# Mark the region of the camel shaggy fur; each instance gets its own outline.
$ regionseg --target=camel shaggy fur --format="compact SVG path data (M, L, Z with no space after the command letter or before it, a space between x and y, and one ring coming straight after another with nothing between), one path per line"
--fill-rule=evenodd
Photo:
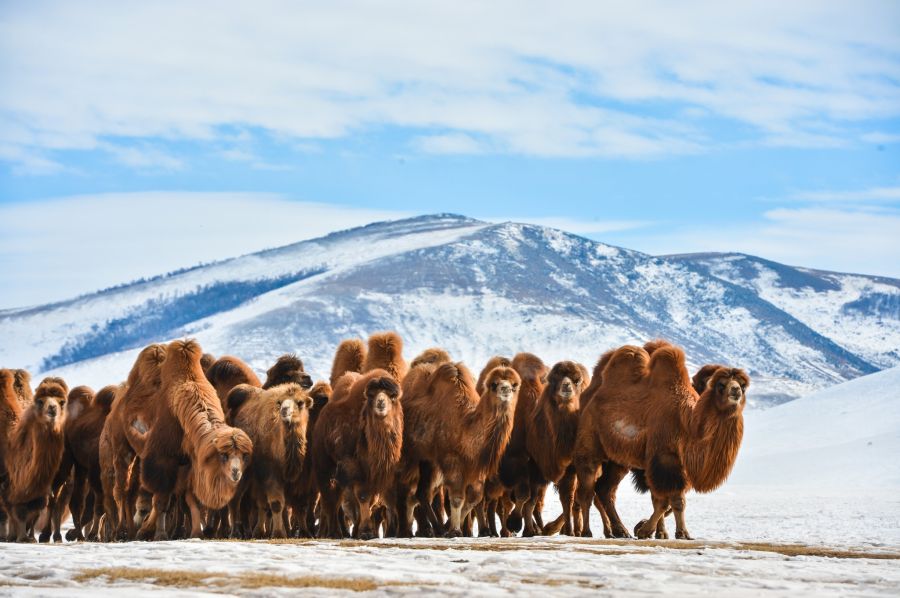
M331 386L335 387L340 377L349 372L362 373L366 360L367 351L364 342L360 339L346 339L341 342L337 348L333 362L329 381Z
M35 522L41 510L46 506L54 478L63 456L65 409L68 391L64 382L57 378L47 378L36 388L34 400L9 433L4 458L8 481L6 500L11 526L9 538L19 542L34 541L33 532Z
M252 442L245 432L227 425L221 405L214 389L207 379L201 367L202 349L194 340L180 340L169 343L161 370L161 404L142 456L141 482L154 493L152 512L144 525L156 527L157 537L164 536L165 525L157 525L157 521L163 514L175 489L173 482L186 475L184 496L191 513L191 537L201 537L201 507L217 510L226 506L233 497L252 454ZM182 455L188 458L188 472L183 470Z
M249 366L239 358L232 356L223 356L214 362L205 372L206 377L215 389L217 395L226 414L228 414L227 398L232 389L241 383L260 388L262 387L262 382Z
M311 376L304 371L304 366L302 360L294 354L284 354L277 359L275 363L267 372L267 378L261 388L268 389L284 384L295 383L307 390L311 388L313 384Z
M390 331L371 335L368 340L368 348L363 369L363 373L378 369L387 370L399 384L408 372L408 367L402 355L403 343L398 333Z
M239 392L229 395L229 407L237 413L232 424L247 433L254 446L252 466L241 490L247 490L256 501L258 510L257 523L252 536L258 538L266 537L279 538L287 537L282 514L286 504L285 491L287 487L298 483L307 453L307 440L306 435L310 408L313 402L307 391L297 384L289 383L262 390L251 386L241 387L246 392ZM232 502L232 521L240 517L239 508L240 496L236 495ZM266 535L266 513L271 513L271 522ZM242 405L236 405L232 401L241 400Z
M73 470L72 487L72 497L69 505L73 520L73 529L67 533L67 540L85 540L83 529L88 523L92 524L88 534L91 539L97 539L99 516L102 512L103 498L99 449L100 438L106 419L110 412L117 390L117 386L106 386L95 395L89 387L80 386L71 390L68 397L66 421L64 425L66 461L71 463Z
M33 392L31 386L31 377L29 371L22 369L11 370L14 374L14 387L16 396L20 406L23 411L29 407L33 401Z
M7 538L8 516L6 509L8 484L8 476L5 461L9 436L21 417L22 409L19 402L15 386L15 371L6 369L0 369L0 542Z
M526 421L525 431L527 454L535 466L537 475L532 477L530 496L525 505L524 516L526 523L532 519L536 503L545 493L547 485L551 482L559 484L559 494L562 507L562 532L567 535L573 534L572 509L575 487L575 471L570 468L579 421L581 393L588 381L586 369L580 364L570 361L563 361L554 365L547 377L547 383L531 415Z
M640 538L650 537L669 507L675 512L676 538L691 539L684 520L685 493L692 488L699 492L709 492L722 484L730 472L740 447L743 430L742 414L749 377L741 370L721 367L711 376L702 395L696 394L685 366L685 357L682 349L666 344L657 344L651 354L642 347L624 346L612 353L602 373L602 383L583 412L576 443L574 458L578 479L578 498L582 513L582 535L590 537L589 511L598 475L604 463L610 461L632 469L644 471L653 504L653 514L637 526L635 533Z
M452 360L448 352L442 348L436 347L428 348L414 358L410 364L409 369L411 370L420 365L427 365L425 364L437 365L444 363L451 362Z
M411 526L414 483L421 464L427 464L442 477L450 499L449 536L462 536L462 521L469 512L462 512L468 499L472 508L480 501L484 480L496 472L501 456L509 441L521 379L512 368L496 367L488 374L483 395L479 397L475 391L475 384L469 371L462 363L445 363L436 367L430 366L428 376L418 376L403 401L406 424L404 438L403 479L407 480L408 512L399 514L403 519L401 530ZM419 366L417 372L429 366Z
M298 481L288 488L288 499L292 512L292 535L296 537L313 537L315 533L315 507L318 500L319 494L313 469L311 451L307 449ZM306 428L307 448L311 446L313 433L321 411L331 399L333 392L332 387L324 381L318 381L309 391L309 395L312 401L309 411L308 423Z
M394 483L395 469L400 459L404 425L400 386L390 372L379 368L363 374L346 373L340 378L330 401L323 408L314 429L312 447L313 464L321 496L321 512L319 536L337 538L343 535L338 503L343 502L345 515L350 517L354 525L353 536L367 540L377 534L371 519L372 504Z
M129 473L135 465L134 460L143 452L148 432L155 421L161 383L161 366L166 356L166 347L160 343L147 346L139 353L125 383L121 384L116 391L116 399L104 423L99 442L99 453L105 517L107 528L120 541L135 537L136 529L134 523L135 505L132 499L135 495L127 493Z
M528 453L526 444L528 423L535 411L546 383L548 368L536 355L529 353L519 353L513 358L511 366L519 375L522 386L518 394L512 433L508 446L501 461L499 472L500 480L505 486L513 491L515 506L507 524L509 528L517 531L524 519L524 535L531 536L541 532L542 524L540 512L534 509L529 517L525 518L525 506L531 498L532 482L537 480L537 473Z

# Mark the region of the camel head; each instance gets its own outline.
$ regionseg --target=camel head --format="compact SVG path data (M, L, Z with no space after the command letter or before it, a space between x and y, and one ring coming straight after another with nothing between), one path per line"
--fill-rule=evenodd
M304 371L304 366L301 359L292 354L287 354L279 357L276 362L267 372L266 387L288 383L296 383L304 389L310 389L313 385L311 376Z
M400 387L392 377L388 376L381 376L370 379L366 385L365 392L366 404L364 408L366 412L370 413L379 418L383 419L396 410L400 408L399 401L401 393Z
M310 408L312 405L312 400L307 392L300 385L293 383L280 385L269 391L270 396L283 424L288 425L295 425L303 423L308 417Z
M232 485L236 485L240 481L252 455L252 442L245 432L237 428L222 426L215 434L204 456L202 468L208 471L216 471L216 476Z
M36 391L33 406L37 419L54 428L61 428L65 417L65 413L64 409L67 401L67 392L65 386L52 379L45 379L38 387Z
M311 412L316 413L320 412L323 407L327 404L331 397L333 392L332 388L327 382L317 382L309 391L309 395L312 400Z
M711 393L716 408L723 414L729 416L736 416L741 414L746 402L746 390L750 382L748 375L742 369L723 367L719 367L708 380L704 393Z
M500 366L495 368L489 373L485 382L485 392L487 397L495 397L498 408L503 408L514 410L518 395L519 388L521 384L521 378L513 368L504 366Z
M579 409L581 394L586 384L585 370L573 361L563 361L554 365L549 374L546 392L552 405L561 410L568 411L575 411Z

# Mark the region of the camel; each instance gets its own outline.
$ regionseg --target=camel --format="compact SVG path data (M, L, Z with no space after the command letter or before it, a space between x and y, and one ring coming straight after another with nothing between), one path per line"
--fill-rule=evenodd
M582 414L573 458L578 480L577 499L581 508L583 536L590 537L589 510L595 490L595 483L604 463L611 461L627 468L644 471L653 504L653 514L636 526L635 533L640 538L651 537L668 508L672 507L676 522L676 539L691 539L684 518L685 493L692 488L699 492L709 492L723 483L730 472L739 450L743 431L742 415L749 378L741 369L720 368L710 378L702 396L693 389L685 364L685 356L680 348L664 344L653 348L652 355L642 347L622 346L610 355L602 372L602 382Z

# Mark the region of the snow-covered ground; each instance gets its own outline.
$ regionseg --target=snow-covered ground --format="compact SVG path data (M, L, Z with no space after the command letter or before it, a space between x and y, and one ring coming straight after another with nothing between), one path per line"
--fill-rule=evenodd
M268 596L298 592L327 596L360 592L417 595L423 592L464 595L537 594L809 595L813 596L900 595L900 451L900 367L846 383L770 410L747 412L745 442L731 481L710 495L688 496L688 526L697 541L613 540L569 538L341 541L245 542L182 541L161 543L34 545L0 545L0 595L84 596L111 593L136 596L163 591L176 595L238 594ZM623 520L631 526L649 513L649 499L622 483L618 503ZM552 495L545 508L545 520L557 516L560 507ZM593 529L602 529L595 511Z

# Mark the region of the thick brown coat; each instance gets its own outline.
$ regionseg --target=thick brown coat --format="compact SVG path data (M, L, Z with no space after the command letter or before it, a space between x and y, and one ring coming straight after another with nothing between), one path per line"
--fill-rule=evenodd
M427 463L442 475L450 497L450 527L448 534L455 537L462 534L463 509L469 487L482 485L486 478L494 474L509 440L521 380L513 369L504 367L494 368L487 376L484 393L480 398L475 391L475 383L469 371L463 364L444 363L436 367L430 366L430 375L420 377L403 399L405 422L403 469L417 471L421 463ZM408 520L412 513L400 514ZM429 366L419 366L417 371Z
M302 360L294 354L284 354L277 359L275 363L267 372L267 377L261 388L268 389L280 385L292 383L297 384L304 389L308 389L312 387L313 383L310 375L304 371L304 366Z
M354 537L367 539L377 535L371 520L371 508L375 500L389 489L394 481L395 469L400 459L404 426L404 416L400 401L401 387L387 370L376 369L361 375L347 372L340 378L331 399L321 411L313 433L311 450L314 468L321 495L321 518L320 537L340 537L342 532L338 509L340 501L352 505L355 512L346 514L354 521Z
M246 433L226 424L222 408L214 389L207 380L200 364L202 353L199 344L192 340L174 341L168 345L161 371L161 396L175 416L183 431L182 450L191 460L191 491L204 507L219 509L227 505L232 497L252 452L252 443Z
M652 354L640 347L626 346L616 350L610 357L602 374L602 384L583 413L576 444L574 459L578 476L578 499L581 504L584 536L590 534L588 514L597 475L603 463L610 461L632 469L643 470L653 499L654 515L640 524L636 532L640 537L649 537L668 508L673 508L676 520L676 538L690 538L684 520L684 493L691 488L701 492L711 491L724 482L732 467L740 445L743 429L742 412L749 378L740 369L720 368L711 377L703 394L698 396L692 387L681 348L658 343Z
M366 347L364 342L360 339L346 339L341 342L336 351L332 366L331 374L329 380L330 384L334 389L339 379L347 372L362 373L366 360Z
M118 387L115 400L109 414L105 420L99 443L99 452L105 516L108 530L119 540L133 538L136 531L134 524L135 505L129 498L127 491L129 475L135 459L143 450L147 435L155 420L161 382L161 365L165 358L165 346L160 343L147 346L138 354L126 381Z
M33 541L29 534L40 511L46 505L52 484L63 456L64 440L65 404L67 400L67 387L59 378L47 378L36 388L34 401L29 408L22 413L21 417L8 435L6 451L4 457L8 481L6 500L11 522L10 538L20 541Z
M408 366L402 355L403 343L398 333L391 331L371 335L368 340L368 348L362 372L368 372L378 368L388 371L398 383L402 381L408 370Z
M245 392L229 394L229 401L241 399L242 405L229 404L230 408L235 411L234 426L246 432L253 444L252 466L244 486L256 500L259 511L254 537L265 537L282 538L287 536L283 523L282 512L286 503L286 488L299 483L307 453L307 427L312 400L307 391L297 384L289 383L262 390L251 386L242 387ZM266 512L271 512L271 524L266 531ZM239 509L233 508L233 517L240 516Z
M214 362L205 372L206 377L215 389L224 411L228 414L227 397L231 390L239 384L247 384L258 388L262 388L262 382L249 366L239 358L232 356L223 356Z

